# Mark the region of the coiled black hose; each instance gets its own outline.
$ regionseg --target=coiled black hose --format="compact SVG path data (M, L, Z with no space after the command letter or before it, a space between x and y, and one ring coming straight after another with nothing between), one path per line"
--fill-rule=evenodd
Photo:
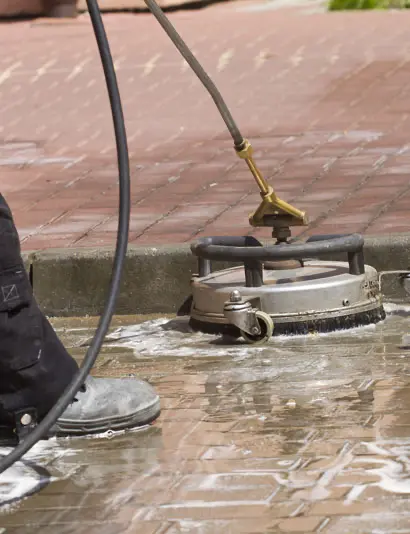
M120 96L112 57L108 41L98 5L97 0L87 0L87 5L100 54L110 101L115 133L119 174L119 219L115 254L108 297L95 334L80 369L58 401L46 416L30 434L6 456L0 462L0 474L18 461L41 439L46 435L71 402L86 379L96 360L111 322L114 313L116 300L119 293L123 267L127 251L130 213L130 186L129 161L126 132Z

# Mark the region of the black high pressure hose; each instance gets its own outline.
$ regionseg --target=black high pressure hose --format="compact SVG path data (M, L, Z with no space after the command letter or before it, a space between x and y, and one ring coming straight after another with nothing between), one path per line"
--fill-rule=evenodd
M144 0L146 5L184 58L211 96L232 137L236 150L242 150L244 143L244 139L227 106L221 94L212 80L190 50L170 21L155 0Z
M357 235L312 236L306 243L296 243L288 244L286 248L280 247L264 247L250 243L248 238L240 237L210 237L200 239L190 247L194 254L204 259L232 260L235 258L241 261L252 259L272 259L299 258L314 254L325 254L331 252L348 252L361 253L363 246L363 239ZM233 118L231 113L218 89L155 0L144 0L146 5L155 17L170 39L196 75L215 102L217 108L229 131L234 142L235 149L239 151L244 148L245 140Z
M97 0L87 0L87 5L100 54L110 101L115 133L119 174L119 216L116 248L108 297L95 334L80 369L55 405L41 422L35 427L31 433L6 456L0 462L0 474L19 460L41 439L45 436L72 401L87 377L97 358L114 313L116 300L119 293L123 266L127 251L130 210L130 186L129 161L126 132L120 96L114 67L109 45L98 5Z

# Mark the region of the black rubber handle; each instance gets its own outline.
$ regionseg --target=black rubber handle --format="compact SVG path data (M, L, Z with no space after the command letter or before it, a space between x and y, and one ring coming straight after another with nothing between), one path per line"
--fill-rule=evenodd
M194 255L205 259L229 261L244 261L252 259L261 261L276 260L301 259L311 256L317 256L336 252L356 253L363 250L364 240L362 236L358 234L353 234L329 239L308 241L304 243L280 244L276 245L264 246L256 239L252 237L221 236L202 238L190 246Z
M201 238L195 243L191 245L191 252L202 260L213 260L239 262L247 263L252 262L277 261L293 259L303 259L307 257L319 257L326 254L337 253L348 253L349 272L356 275L364 273L364 263L363 252L364 240L362 236L358 234L326 236L314 236L304 243L281 244L264 246L256 239L250 236L218 236Z

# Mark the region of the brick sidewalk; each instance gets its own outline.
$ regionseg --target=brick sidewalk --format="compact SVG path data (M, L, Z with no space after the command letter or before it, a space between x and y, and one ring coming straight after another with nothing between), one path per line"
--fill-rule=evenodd
M267 9L269 5L235 3L214 6L202 11L173 13L171 18L217 82L244 134L252 140L258 163L284 199L308 211L312 222L306 233L354 231L376 234L408 231L410 219L410 137L410 13L371 12L330 14L297 9ZM2 55L0 67L1 137L0 144L1 190L12 206L25 249L113 245L117 223L116 157L109 107L96 48L88 20L84 16L74 23L20 22L1 26ZM127 121L132 171L132 214L130 242L141 245L189 241L200 235L248 233L247 215L259 204L258 191L244 163L235 158L229 136L213 104L151 15L107 15L105 19L115 57ZM256 235L270 236L268 231L257 231Z

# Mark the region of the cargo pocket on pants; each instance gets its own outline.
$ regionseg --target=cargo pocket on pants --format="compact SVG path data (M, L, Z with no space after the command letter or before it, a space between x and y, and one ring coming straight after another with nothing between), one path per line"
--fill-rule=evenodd
M7 375L7 371L20 371L33 365L40 360L43 342L43 336L42 317L32 294L31 286L26 272L23 267L18 267L0 273L0 367Z

